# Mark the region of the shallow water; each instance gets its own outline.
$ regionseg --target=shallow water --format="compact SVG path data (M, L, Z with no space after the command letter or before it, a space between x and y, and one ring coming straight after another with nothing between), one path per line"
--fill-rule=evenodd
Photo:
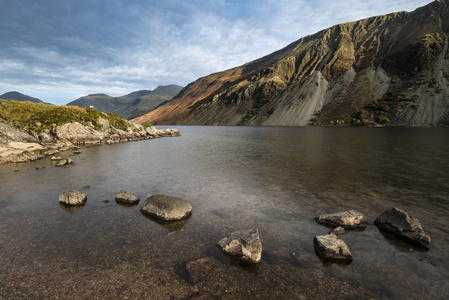
M80 149L82 153L72 157L74 164L67 168L55 168L49 159L24 164L0 166L0 298L122 298L183 299L194 296L209 298L329 298L386 298L443 299L449 296L449 217L449 130L445 128L411 128L227 127L179 127L182 136ZM322 262L313 250L313 236L328 233L329 229L312 220L318 214L358 209L371 221L365 230L348 232L340 237L347 242L354 257L352 263L344 265ZM400 207L418 219L432 238L431 250L423 250L379 231L372 221L390 207ZM262 263L257 266L240 265L218 251L214 243L234 231L258 227L264 248ZM184 198L193 205L193 215L182 223L161 224L142 215L139 210L146 197L160 193ZM75 211L69 211L58 205L58 194L69 189L77 189L88 195L87 205ZM191 278L185 270L185 262L211 256L214 262L204 268L204 278ZM123 188L142 199L137 206L119 206L113 198Z

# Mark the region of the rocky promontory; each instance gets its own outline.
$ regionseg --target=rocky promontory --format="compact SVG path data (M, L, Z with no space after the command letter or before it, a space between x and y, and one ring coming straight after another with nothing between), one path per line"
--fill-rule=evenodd
M12 162L23 162L36 160L48 155L53 155L61 151L67 151L81 145L91 145L110 144L163 137L172 137L181 135L177 129L165 129L159 130L151 126L144 126L130 122L113 114L108 114L97 111L92 107L87 109L67 106L56 106L44 104L38 104L27 102L8 101L0 100L0 164Z

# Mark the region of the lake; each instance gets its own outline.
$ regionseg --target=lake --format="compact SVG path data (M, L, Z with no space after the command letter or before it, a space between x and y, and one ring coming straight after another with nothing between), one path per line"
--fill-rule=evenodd
M229 299L282 299L314 298L441 299L449 297L449 128L270 127L202 127L174 126L183 136L85 148L81 148L81 154L70 157L75 161L69 168L55 168L49 158L34 162L0 166L0 298L62 298L66 299L109 298L185 299L191 297ZM317 224L313 218L319 214L356 209L368 217L369 225L365 230L348 231L339 237L347 242L354 259L350 264L329 263L320 259L314 251L313 238L329 232L330 228ZM432 239L430 251L417 247L379 231L372 221L391 206L401 208L419 220ZM214 244L233 231L259 228L263 249L262 262L257 265L241 264L221 253ZM193 205L192 215L185 221L172 224L159 223L141 214L140 209L145 199L153 194L164 194L184 198ZM76 188L87 195L87 205L78 209L68 210L58 204L59 193ZM113 198L123 189L139 197L140 203L134 206L119 206ZM203 258L212 258L193 274L186 271L186 263Z

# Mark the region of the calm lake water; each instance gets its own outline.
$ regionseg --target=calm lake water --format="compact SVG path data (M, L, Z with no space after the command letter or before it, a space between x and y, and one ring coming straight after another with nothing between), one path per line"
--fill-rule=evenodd
M328 298L448 299L449 292L449 129L431 128L201 127L176 126L183 136L80 149L82 154L70 157L75 161L69 168L56 168L49 159L24 164L0 166L0 299L35 298L93 299L114 298L185 299L190 297L227 299L246 298L275 299ZM354 257L352 263L343 265L322 262L313 249L313 236L327 233L330 229L314 222L315 215L357 209L371 221L366 230L348 231L340 237L347 242ZM432 239L430 251L414 246L381 232L372 224L375 218L390 207L399 207L418 219ZM257 266L240 265L221 253L215 246L217 241L233 232L253 227L259 228L264 250L262 262ZM142 215L139 210L145 199L153 194L164 194L184 198L194 206L192 216L183 223L161 224ZM87 205L77 210L68 211L58 203L58 195L68 189L78 189L88 196ZM113 199L122 188L142 199L137 206L119 206ZM210 263L200 267L200 277L187 273L184 263L206 257L211 258Z

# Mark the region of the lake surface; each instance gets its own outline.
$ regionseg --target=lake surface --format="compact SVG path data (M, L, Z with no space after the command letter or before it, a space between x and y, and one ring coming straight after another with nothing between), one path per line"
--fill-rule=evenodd
M185 299L190 297L236 299L254 298L267 299L286 299L311 298L443 299L449 297L449 129L438 128L205 127L176 126L183 136L87 148L81 148L81 154L70 157L75 161L69 168L55 168L49 158L31 163L0 166L0 299L35 298L93 299L114 298ZM371 223L365 230L349 231L340 237L347 242L353 255L352 263L343 265L323 262L313 249L313 237L330 231L312 219L319 214L355 209L365 214ZM418 219L432 239L430 251L419 248L379 231L373 224L374 219L390 207L399 207ZM262 262L258 265L241 265L221 253L215 246L217 241L235 231L248 229L258 227L263 245ZM182 223L161 224L142 215L139 210L145 199L153 194L164 194L184 198L194 206L192 216ZM58 195L68 189L78 189L88 196L87 205L77 210L68 211L58 203ZM120 206L113 200L122 188L142 199L137 206ZM199 269L200 277L187 273L185 263L206 257L212 259Z

